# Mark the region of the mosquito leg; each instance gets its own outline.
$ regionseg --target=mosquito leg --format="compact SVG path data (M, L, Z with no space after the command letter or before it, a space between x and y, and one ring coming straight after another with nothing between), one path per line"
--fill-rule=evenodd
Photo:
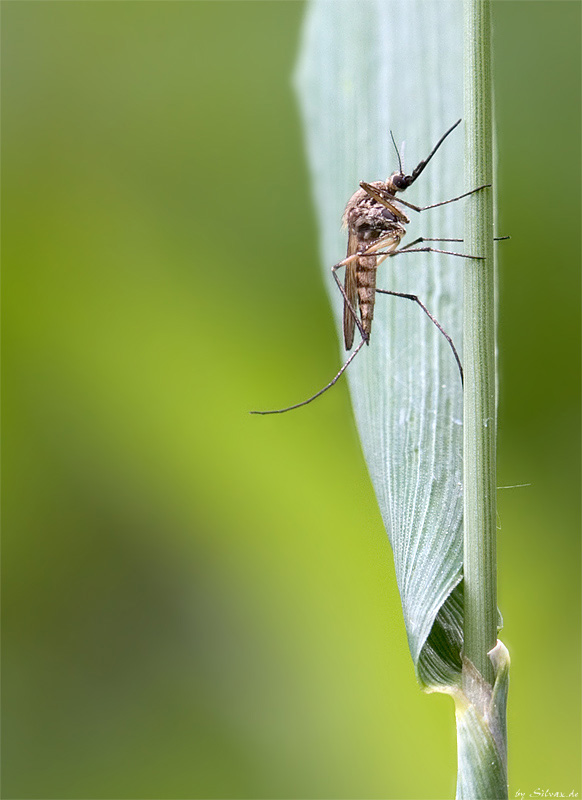
M432 252L451 255L459 257L477 260L484 260L484 256L478 256L466 254L462 254L430 247L420 248L414 248L413 245L426 241L443 241L462 242L462 239L434 239L419 237L419 238L395 251L387 252L378 252L374 253L378 258L383 257L391 257L399 254L403 254L413 252ZM511 238L509 237L500 237L497 241Z
M394 252L394 248L398 246L400 240L395 240L393 233L389 233L380 237L374 241L363 250L357 254L361 257L371 257L373 256L378 258L377 267L390 253ZM380 248L391 245L391 249L383 252L378 252L382 249Z
M409 248L417 244L425 242L462 242L465 240L458 238L435 238L419 237L411 242L399 248L401 251ZM494 241L498 241L507 240L511 238L510 236L504 236L502 237L494 237Z
M376 292L397 297L408 299L418 304L423 311L446 339L452 351L458 367L462 386L463 384L463 371L461 362L457 351L452 339L435 317L433 316L419 298L415 295L388 290L376 289Z
M405 250L410 248L417 244L422 243L429 241L434 242L462 242L464 239L442 238L435 238L419 237L411 242L399 248L400 251Z
M441 201L424 207L415 206L398 198L398 201L408 207L416 211L420 212L452 203L478 192L486 188L490 188L492 184L485 184L458 196L445 201Z
M464 198L491 186L491 184L485 184L451 199L422 207L417 206L402 199L377 188L366 182L362 181L359 186L362 188L375 199L383 204L396 202L403 205L408 208L420 212L454 202Z
M350 355L338 372L330 382L320 390L307 399L301 402L285 408L272 410L260 411L250 411L251 414L265 415L283 413L290 411L310 403L332 387L333 387L362 348L367 342L367 338L362 338L354 351Z
M405 254L415 252L432 252L451 255L476 260L484 260L484 256L479 256L457 253L438 249L430 247L416 248L409 247L408 249L402 248L389 254L391 256L395 256L399 254Z
M337 275L337 271L340 267L345 266L350 262L357 259L358 255L352 255L331 267L332 274L337 285L350 312L354 318L363 339L367 342L368 340L368 336L365 331L362 323L357 313L348 297L342 284Z

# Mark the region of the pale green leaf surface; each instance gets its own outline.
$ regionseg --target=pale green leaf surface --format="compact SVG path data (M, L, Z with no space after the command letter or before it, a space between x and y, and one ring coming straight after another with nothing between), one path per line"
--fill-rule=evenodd
M403 299L378 295L371 340L347 371L351 396L363 450L392 547L410 649L419 680L427 687L459 682L462 627L462 393L459 372L447 342L416 304ZM361 181L384 179L399 166L389 133L392 128L408 174L430 151L437 140L463 114L463 6L456 0L361 0L357 2L314 1L308 7L302 49L296 75L321 242L321 256L337 324L340 332L342 300L329 269L345 256L347 236L340 228L344 206ZM462 260L447 255L413 253L386 260L379 268L378 287L418 295L453 338L462 358ZM463 126L453 132L414 185L402 195L405 200L423 206L463 193ZM463 237L463 205L462 201L422 213L406 212L411 220L404 243L419 237ZM442 248L464 252L459 242Z

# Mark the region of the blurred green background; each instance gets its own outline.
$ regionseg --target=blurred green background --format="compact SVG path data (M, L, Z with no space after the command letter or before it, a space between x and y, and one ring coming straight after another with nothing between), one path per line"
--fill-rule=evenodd
M356 438L345 384L305 410L281 417L251 418L248 409L281 406L310 394L338 368L338 349L317 260L317 243L298 112L290 84L304 8L301 2L2 2L4 357L3 798L446 798L455 793L455 735L451 700L419 692L412 671L387 542ZM511 797L518 791L580 791L579 321L580 243L580 4L520 1L495 3L500 231L513 237L501 250L499 485L530 483L530 487L499 491L499 597L512 664L509 706Z

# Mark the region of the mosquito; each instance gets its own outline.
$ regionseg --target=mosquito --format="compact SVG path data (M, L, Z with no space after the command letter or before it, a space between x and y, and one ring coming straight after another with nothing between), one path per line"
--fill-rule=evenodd
M411 222L396 203L417 212L421 212L457 201L491 186L485 184L451 199L420 207L396 197L396 192L403 192L415 182L445 140L463 120L459 119L443 135L426 158L419 163L409 176L404 173L399 152L391 131L391 136L398 157L399 169L386 180L369 183L361 180L360 187L348 201L343 217L343 224L348 230L347 257L331 267L331 272L344 300L343 317L343 333L346 351L352 350L356 325L361 336L360 341L332 380L320 390L305 400L285 408L250 412L263 415L288 412L310 403L334 386L365 344L369 344L373 320L376 294L383 294L407 299L417 304L445 338L454 356L463 383L462 365L452 338L416 295L376 288L377 268L386 258L413 252L432 252L483 261L483 256L468 255L435 248L431 246L415 247L426 242L462 242L462 239L426 238L420 237L407 245L398 247L406 232L405 225ZM337 272L342 266L345 270L344 283L340 281Z

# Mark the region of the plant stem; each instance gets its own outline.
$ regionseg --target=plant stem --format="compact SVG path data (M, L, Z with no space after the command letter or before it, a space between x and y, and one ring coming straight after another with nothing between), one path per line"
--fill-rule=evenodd
M495 280L493 250L493 188L487 188L471 196L466 202L465 245L469 253L485 256L485 260L466 260L464 272L464 474L464 653L489 683L493 683L493 668L487 653L495 646L497 636L496 563L496 365L495 342ZM466 176L468 189L491 183L493 172L492 118L491 21L490 0L465 0L465 98Z

